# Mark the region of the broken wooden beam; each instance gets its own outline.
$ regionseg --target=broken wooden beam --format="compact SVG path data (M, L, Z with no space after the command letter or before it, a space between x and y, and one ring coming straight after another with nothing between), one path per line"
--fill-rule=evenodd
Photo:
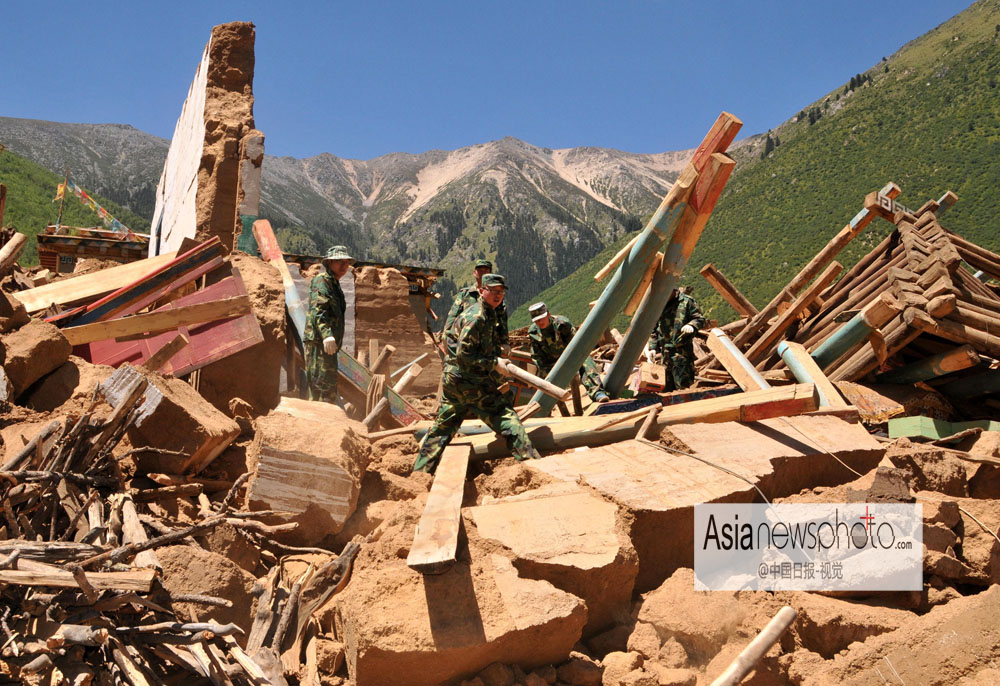
M139 367L147 371L157 371L167 363L172 357L189 343L190 339L184 333L178 333L175 337L161 347Z
M155 569L143 569L125 572L86 572L86 581L96 590L112 590L142 592L149 593L157 573ZM72 572L56 568L44 569L39 568L28 570L0 570L0 583L30 586L44 586L62 588L80 588L79 584Z
M461 524L461 508L469 462L472 452L469 445L464 443L454 443L445 448L435 474L434 480L421 517L415 529L414 538L407 557L407 566L424 574L439 574L451 567L455 561Z
M832 408L845 409L849 406L832 382L827 377L802 345L793 341L782 341L778 346L778 354L792 372L799 383L812 383L816 385L820 409Z
M876 383L909 384L925 381L958 371L972 367L980 363L980 357L971 345L967 344L911 363L883 373L875 377Z
M20 253L27 242L27 235L16 231L11 238L0 249L0 276L5 275L14 265Z
M400 380L393 386L392 390L397 394L402 395L423 371L423 367L417 364L411 364ZM383 396L378 402L372 410L362 421L369 433L378 424L379 420L389 405L389 399Z
M700 273L737 313L744 317L754 317L758 312L757 308L716 268L714 264L710 263L701 268Z

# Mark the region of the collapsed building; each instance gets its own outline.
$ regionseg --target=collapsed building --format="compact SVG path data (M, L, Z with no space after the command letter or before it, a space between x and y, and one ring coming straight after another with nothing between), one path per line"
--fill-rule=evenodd
M0 469L0 592L2 596L0 676L33 683L165 683L587 685L753 684L994 683L1000 597L1000 428L995 424L998 341L1000 258L942 226L954 193L912 211L898 204L894 183L868 196L860 213L763 308L758 310L711 264L701 271L743 317L706 332L694 388L658 393L664 370L638 360L652 323L683 270L733 166L726 152L741 122L722 114L649 224L600 275L609 285L544 384L520 374L518 411L543 459L518 464L480 422L466 421L433 477L410 469L434 408L441 364L427 320L436 269L360 262L344 283L349 302L349 341L339 355L346 408L301 399L299 346L307 281L316 258L282 254L269 224L251 205L254 150L262 141L252 122L252 25L236 24L214 29L164 167L149 258L38 285L15 261L23 239L10 237L0 254L0 383L2 462ZM695 591L693 513L698 504L761 502L781 503L922 503L922 585L910 592ZM833 260L845 246L876 218L893 222L891 235L847 270ZM596 405L580 394L574 375L586 355L596 358L618 400ZM787 621L751 660L743 654L777 614ZM634 314L626 335L606 331L611 318L624 309Z

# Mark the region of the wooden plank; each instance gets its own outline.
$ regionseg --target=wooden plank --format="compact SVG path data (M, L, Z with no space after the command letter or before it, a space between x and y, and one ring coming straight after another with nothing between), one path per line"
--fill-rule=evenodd
M87 301L108 294L141 278L150 274L176 258L176 252L172 252L88 274L61 280L35 288L10 294L24 304L29 314L42 311L54 304L65 306Z
M183 326L178 331L189 338L189 344L179 351L161 368L160 373L179 376L226 357L263 341L263 336L254 314L246 314L236 318ZM110 339L74 347L74 354L94 363L117 367L126 362L138 367L158 350L174 338L176 332L168 332L143 339L121 342ZM162 309L174 308L233 297L246 295L246 289L237 269L233 269L233 276L165 305Z
M426 574L439 574L447 570L455 561L461 524L461 509L468 466L472 451L467 444L452 444L444 449L424 510L416 527L413 541L407 559L407 565L411 568Z
M219 237L213 237L180 255L175 259L150 273L91 304L47 319L52 323L62 327L98 322L135 313L154 303L172 291L219 267L223 261Z
M710 262L700 270L701 274L738 314L745 317L754 317L758 312L757 308Z
M185 306L163 309L144 314L133 315L113 320L63 328L62 332L73 346L81 345L99 340L171 331L183 326L232 318L252 312L252 307L247 295Z
M143 592L150 592L157 573L154 568L124 572L86 572L86 579L95 590L113 590ZM54 569L10 570L0 570L0 583L31 586L45 586L61 588L80 588L72 572Z
M182 333L178 333L174 338L160 348L148 359L140 366L149 371L157 371L167 363L173 356L187 345L191 341L188 337Z
M304 341L306 321L306 304L302 302L289 269L279 245L268 220L261 219L254 222L253 230L260 252L264 259L277 268L281 275L285 293L286 309L297 333L300 342Z
M721 329L715 328L710 331L706 339L707 346L738 385L745 391L763 390L771 387L767 382L747 359L729 339Z

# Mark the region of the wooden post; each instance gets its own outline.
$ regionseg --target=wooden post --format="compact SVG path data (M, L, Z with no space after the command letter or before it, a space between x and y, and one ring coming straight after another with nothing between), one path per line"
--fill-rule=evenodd
M572 380L570 389L573 409L573 414L580 417L583 413L581 393L581 381L580 376L578 373Z
M5 275L13 266L16 262L17 258L27 242L27 236L19 232L15 232L11 239L0 249L0 276Z
M745 391L760 390L770 388L770 384L763 378L754 366L732 342L721 329L713 328L709 333L706 342L709 349L721 363L724 368L738 385Z
M594 278L595 282L600 282L605 278L628 256L634 245L639 237L637 233L626 245L622 247L610 261L595 274Z
M379 359L380 349L379 340L376 338L370 338L368 344L368 352L369 368L373 373L377 373L375 370L375 362Z
M829 408L845 408L849 406L834 385L826 376L806 350L801 344L791 341L784 341L778 344L778 354L790 369L798 382L816 384L820 409Z
M189 339L184 333L178 333L172 340L165 344L155 353L140 366L144 369L150 371L157 371L165 365L169 360L189 343Z
M884 293L869 304L810 354L822 370L826 370L838 359L870 336L873 331L880 328L900 311L900 306L889 293Z
M385 374L388 370L389 364L391 357L395 351L395 347L387 344L375 358L374 356L370 369L373 374ZM372 338L377 345L378 341Z
M797 613L791 606L784 606L752 642L747 646L727 668L723 673L712 682L711 686L736 686L747 676L757 663L771 647L791 625L797 617Z
M878 375L875 379L876 383L911 384L931 379L975 366L980 363L980 357L971 345L964 345L944 352L937 354Z
M441 457L425 507L416 528L413 541L407 559L407 566L425 574L438 574L447 571L455 562L461 522L461 509L468 466L472 451L469 444L452 444L446 447Z
M423 370L422 366L415 364L411 364L404 375L392 388L394 392L401 395L413 382L420 374ZM388 398L383 397L375 406L369 415L364 418L363 422L369 432L377 425L380 418L384 411L388 408L389 404Z
M653 259L638 286L626 305L623 312L627 316L632 316L642 301L651 284L655 274L660 267L663 256L663 252L658 252L655 258Z
M561 402L569 398L571 394L570 390L561 388L535 375L531 374L503 358L498 358L497 364L497 368L500 373L514 378L536 389L541 393Z
M758 312L757 308L710 262L700 270L701 274L738 314L744 317L754 317Z

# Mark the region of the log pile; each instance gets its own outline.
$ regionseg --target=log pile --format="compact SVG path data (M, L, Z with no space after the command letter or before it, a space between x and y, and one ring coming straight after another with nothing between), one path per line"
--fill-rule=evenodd
M882 192L869 194L863 213L880 216L893 223L895 230L833 283L830 271L838 271L834 261L798 298L794 293L807 281L800 278L782 290L772 305L744 318L734 342L765 377L781 382L790 375L776 349L782 339L803 344L829 379L835 382L868 380L883 383L939 382L951 397L960 398L958 390L983 394L998 390L981 375L1000 358L1000 296L984 279L1000 279L1000 257L941 226L940 215L958 199L952 191L912 212L894 202L899 188L890 183ZM729 373L716 368L721 363L712 352L698 359L699 379L703 385L732 380ZM702 274L730 300L748 301L709 264ZM803 271L810 279L835 252L828 245ZM953 385L970 376L978 380ZM934 381L948 373L947 383Z

